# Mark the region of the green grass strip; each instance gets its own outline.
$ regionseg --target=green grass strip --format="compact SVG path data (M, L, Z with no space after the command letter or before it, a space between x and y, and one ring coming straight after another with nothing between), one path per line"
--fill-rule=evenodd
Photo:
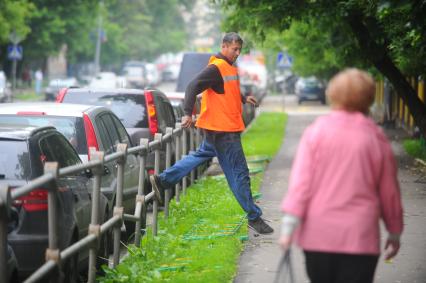
M159 217L158 236L153 237L149 228L141 243L141 248L129 247L130 256L114 269L105 268L105 276L96 279L101 282L231 282L236 274L238 259L244 247L244 241L248 239L246 220L242 218L244 212L240 207L229 189L225 177L210 177L200 180L189 188L186 195L181 197L180 204L172 200L170 204L169 217L166 221L161 213ZM279 149L282 141L286 119L286 115L282 113L262 113L254 122L250 129L243 136L244 151L249 150L251 155L265 155L272 158ZM252 193L257 197L262 195L258 192L264 172L251 175ZM266 158L263 163L263 167L268 163Z
M414 158L417 158L426 161L426 149L425 140L423 139L408 139L403 141L403 146L405 150L408 154Z

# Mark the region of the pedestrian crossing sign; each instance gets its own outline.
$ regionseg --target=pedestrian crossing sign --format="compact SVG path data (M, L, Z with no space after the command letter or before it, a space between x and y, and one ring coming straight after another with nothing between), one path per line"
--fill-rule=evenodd
M7 53L8 59L13 60L21 60L23 56L23 49L21 45L17 45L13 44L15 45L9 45L7 49Z

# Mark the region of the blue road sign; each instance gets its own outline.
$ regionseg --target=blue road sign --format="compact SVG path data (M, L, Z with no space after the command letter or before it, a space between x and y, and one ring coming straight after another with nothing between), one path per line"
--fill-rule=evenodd
M277 67L284 67L289 68L291 67L293 62L293 58L292 57L287 54L289 53L283 52L279 52L277 56L277 61L276 63Z
M21 60L23 56L23 49L21 45L17 45L13 44L15 45L9 45L7 48L7 53L8 59L13 60Z

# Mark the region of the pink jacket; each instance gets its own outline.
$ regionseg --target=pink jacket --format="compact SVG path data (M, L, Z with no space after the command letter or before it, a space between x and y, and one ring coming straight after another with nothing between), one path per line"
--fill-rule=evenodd
M381 129L370 119L358 112L334 111L330 114L319 118L304 131L291 172L288 193L282 203L281 210L301 218L301 223L295 234L295 241L303 249L313 251L346 253L353 254L380 254L380 244L379 219L382 218L389 233L400 234L403 228L402 206L399 186L397 178L397 169L390 144Z

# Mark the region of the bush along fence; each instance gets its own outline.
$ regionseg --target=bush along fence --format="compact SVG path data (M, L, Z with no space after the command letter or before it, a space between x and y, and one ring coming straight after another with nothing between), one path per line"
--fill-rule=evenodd
M142 234L146 227L147 213L147 203L152 200L152 235L157 236L158 199L153 191L145 195L145 187L146 173L145 166L148 153L154 152L155 158L154 173L158 174L160 170L160 151L165 143L166 153L166 168L171 165L172 155L172 143L174 143L175 153L175 159L178 160L188 152L188 135L189 137L189 150L193 150L201 142L201 135L199 129L183 129L178 122L175 128L167 128L166 135L156 134L152 142L142 138L139 145L128 149L126 144L118 144L116 152L105 156L103 152L97 151L93 148L90 152L90 160L86 163L60 168L57 162L46 162L43 175L31 181L24 186L12 189L8 186L0 187L0 282L7 282L7 229L12 201L28 194L43 185L48 188L48 247L46 251L46 262L37 270L27 278L25 282L38 282L43 279L49 278L50 282L62 282L64 277L63 273L64 263L77 256L80 252L89 250L88 277L88 282L95 282L97 269L96 263L100 242L112 229L113 239L113 246L112 267L119 265L120 255L121 228L124 220L136 222L134 243L136 247L140 246ZM58 225L56 195L58 191L56 180L60 177L68 176L81 173L86 170L91 170L94 177L92 193L91 222L88 235L63 250L59 250L57 233ZM140 163L138 192L135 197L136 207L133 215L125 214L123 208L123 191L124 171L127 154L138 154ZM112 217L103 223L99 223L101 190L101 179L104 172L104 163L115 162L117 173L116 199ZM177 184L175 188L175 198L178 203L181 190L185 195L188 184L188 179L184 178L181 185ZM164 215L167 219L169 209L170 191L166 190L165 194ZM194 183L197 168L190 173L190 181Z

